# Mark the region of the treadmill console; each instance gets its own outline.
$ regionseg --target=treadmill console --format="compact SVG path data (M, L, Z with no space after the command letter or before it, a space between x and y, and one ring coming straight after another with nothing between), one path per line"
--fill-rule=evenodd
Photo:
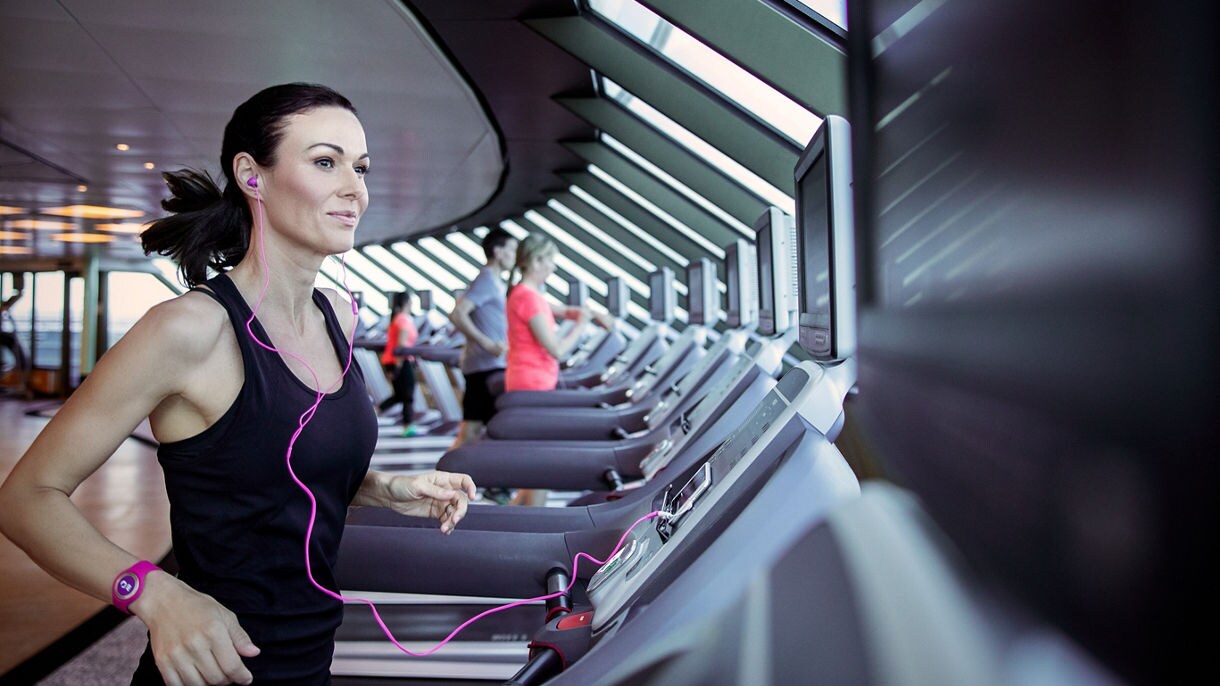
M764 366L764 362L759 359L765 351L759 348L754 354L737 356L730 371L721 382L710 388L704 398L689 411L689 416L681 419L677 426L671 426L670 439L660 441L641 462L642 473L645 479L651 479L671 462L673 458L685 447L689 433L689 427L699 426L706 420L706 416L715 410L724 402L727 395L737 387L740 381L755 365Z
M643 418L649 430L655 429L670 420L669 406L680 404L685 397L697 391L700 385L705 382L711 367L723 357L723 351L728 345L727 337L722 337L685 373L679 381L672 383L664 391L658 403Z
M750 497L733 487L750 463L762 455L767 459L778 459L776 452L784 449L779 446L771 447L781 428L795 417L795 409L778 387L769 392L747 420L726 439L687 481L671 484L658 508L661 513L654 527L637 527L630 535L623 548L594 574L587 587L588 596L595 609L593 625L595 634L614 623L649 579L660 573L670 560L691 553L684 550L683 540L699 530L702 522L723 498ZM788 373L798 375L795 384L788 384L789 390L799 390L811 382L811 376L798 368Z
M663 542L668 540L683 519L690 511L697 500L708 490L712 482L710 461L704 463L688 481L675 492L672 485L665 491L656 526L657 531Z

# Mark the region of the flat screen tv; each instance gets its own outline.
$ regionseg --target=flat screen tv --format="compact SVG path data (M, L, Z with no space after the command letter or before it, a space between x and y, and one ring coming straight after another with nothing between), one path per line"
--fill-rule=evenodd
M674 272L667 267L663 267L649 274L649 291L650 320L657 322L668 323L672 321L676 307L676 292L674 286Z
M607 287L606 306L609 313L617 319L621 319L627 316L627 307L629 299L628 287L625 280L621 277L611 277L606 282Z
M846 120L836 115L828 115L799 157L794 171L798 257L799 343L815 360L828 361L844 359L854 354L856 345L855 267L850 126Z
M717 284L714 264L709 258L703 257L690 262L687 267L688 299L688 322L697 325L706 325L713 324L719 317Z
M758 334L766 336L781 334L795 324L795 296L794 291L796 287L793 227L792 219L777 207L769 207L755 223L757 259L759 282Z
M725 247L725 255L727 296L726 323L729 328L740 328L748 326L756 322L758 305L757 265L754 245L742 237Z
M568 282L568 292L566 302L567 305L577 307L583 307L587 301L588 295L588 285L576 279L570 279Z

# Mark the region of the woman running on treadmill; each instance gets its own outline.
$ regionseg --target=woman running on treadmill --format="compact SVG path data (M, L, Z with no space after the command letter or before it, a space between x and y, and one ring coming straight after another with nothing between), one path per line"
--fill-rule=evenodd
M222 151L223 192L205 173L187 170L163 174L173 196L162 204L171 213L143 233L144 249L175 257L190 292L151 309L104 357L37 438L0 489L0 529L52 575L94 597L110 600L148 625L151 638L132 683L203 684L326 684L342 610L332 572L349 504L383 506L403 513L435 517L446 534L460 521L476 488L467 475L436 472L418 475L392 475L368 470L378 425L358 367L350 364L350 339L356 320L352 305L335 292L313 287L323 260L353 249L355 230L369 200L365 182L370 162L363 129L349 100L326 87L289 83L264 89L237 108L225 129ZM152 425L169 498L177 577L139 559L101 535L69 500L76 487L103 464L146 416Z
M508 345L505 391L526 390L555 390L559 377L559 360L567 355L578 343L590 318L609 330L614 324L607 313L593 312L589 307L566 307L545 300L545 281L554 271L554 260L559 251L553 241L540 234L530 234L519 242L514 272L518 279L510 289L507 299ZM546 491L521 490L513 501L517 504L542 505ZM557 333L556 316L574 320L575 324L561 338Z
M414 346L419 335L411 316L410 307L412 295L410 291L401 291L393 294L391 298L391 311L386 343L380 360L391 383L393 394L384 400L378 408L379 412L384 412L390 409L393 405L401 403L402 409L402 435L406 437L413 436L420 432L414 421L414 398L416 383L414 366L410 355L397 354L397 348Z

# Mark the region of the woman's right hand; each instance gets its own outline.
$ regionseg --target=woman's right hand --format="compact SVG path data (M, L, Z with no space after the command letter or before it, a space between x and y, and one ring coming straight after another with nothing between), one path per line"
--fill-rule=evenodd
M254 678L241 659L256 656L260 652L239 624L236 616L212 597L194 590L168 573L154 572L145 577L146 589L130 608L149 628L152 651L158 668L167 686L191 686L235 683L250 684Z

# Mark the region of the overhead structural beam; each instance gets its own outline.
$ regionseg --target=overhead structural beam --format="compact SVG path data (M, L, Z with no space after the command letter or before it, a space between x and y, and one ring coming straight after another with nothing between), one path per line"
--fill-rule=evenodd
M675 243L671 240L664 240L664 237L678 235L673 229L635 202L611 186L589 172L560 174L564 179L588 192L590 195L662 245L683 261L667 256L657 260L648 258L659 266L671 266L676 272L684 268L689 261L708 254L691 242L684 240L680 243ZM659 248L652 248L657 253L665 253ZM638 251L643 255L647 253Z
M793 168L800 150L777 133L765 131L763 125L750 119L704 87L698 85L640 47L583 17L560 17L525 20L526 24L596 70L647 102L683 127L712 144L779 189L791 189L793 182Z
M600 168L664 212L683 224L718 248L737 238L740 234L720 220L638 166L602 143L574 142L564 142L565 147ZM696 239L670 226L680 242L689 242L700 245Z
M619 225L600 211L572 193L557 194L554 199L566 206L578 215L619 242L626 248L653 265L655 269L662 267L668 267L678 273L685 267ZM591 174L587 173L574 173L565 177L573 184L581 187L596 198L597 194L611 195L615 192ZM597 198L615 212L620 211L601 198ZM634 267L634 261L622 260L625 267ZM650 270L643 270L640 275L645 280ZM621 199L624 204L629 203L625 197Z
M672 23L698 38L790 97L823 117L827 114L846 115L846 56L844 52L821 37L798 25L764 2L742 2L738 0L641 0L641 2Z
M557 98L558 102L593 125L617 139L658 167L715 204L739 221L749 225L766 209L767 203L711 165L647 124L623 108L604 98Z

